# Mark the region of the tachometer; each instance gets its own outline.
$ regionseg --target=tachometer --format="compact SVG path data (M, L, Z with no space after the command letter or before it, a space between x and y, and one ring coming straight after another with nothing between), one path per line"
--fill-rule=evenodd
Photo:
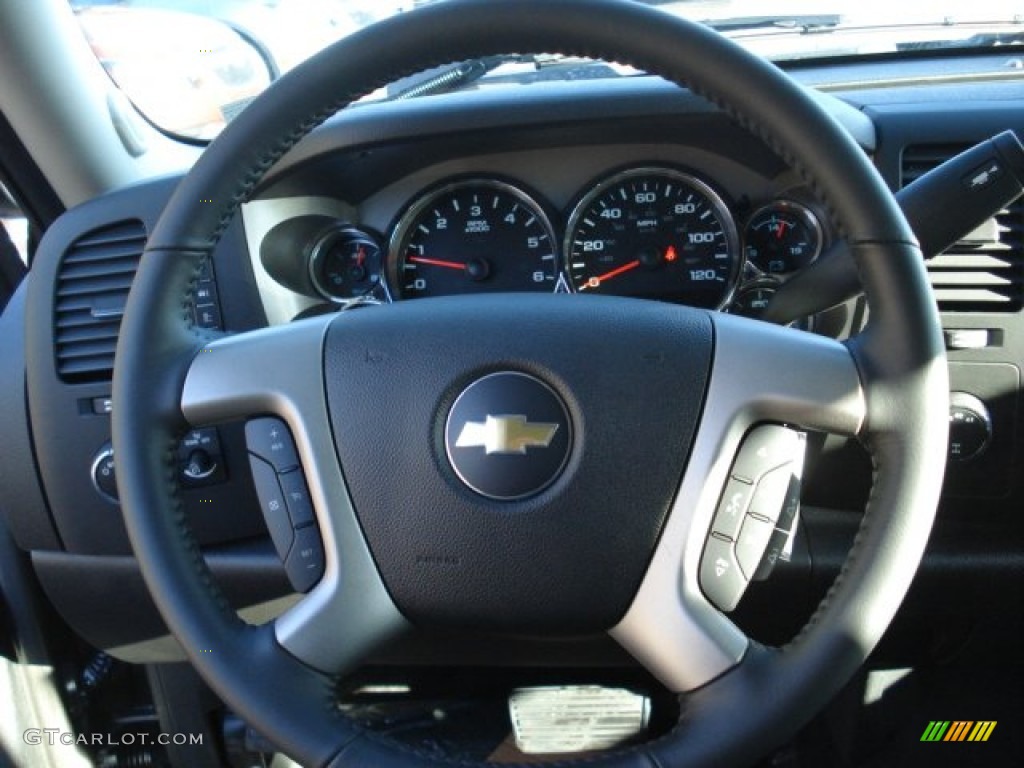
M398 223L392 242L393 280L404 298L496 291L554 291L559 277L555 237L550 223L540 206L522 191L507 183L489 179L469 179L445 186L426 194L411 206Z
M722 308L732 294L742 264L735 224L724 202L709 185L689 174L668 168L648 167L621 171L595 185L582 199L571 216L564 249L570 278L577 292L599 292L664 300L711 308Z

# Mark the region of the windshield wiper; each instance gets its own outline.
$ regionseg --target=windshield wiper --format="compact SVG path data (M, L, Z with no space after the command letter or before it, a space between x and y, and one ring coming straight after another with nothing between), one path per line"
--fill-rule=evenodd
M700 23L723 33L758 30L775 30L805 34L830 31L839 27L843 18L837 14L808 14L810 15L770 16L747 16L705 20Z
M447 66L433 69L396 82L388 87L388 100L404 100L460 90L486 76L504 64L532 65L532 69L495 75L491 80L495 82L513 82L519 84L558 80L602 79L619 76L620 73L606 63L598 60L563 56L559 54L509 54L472 59Z

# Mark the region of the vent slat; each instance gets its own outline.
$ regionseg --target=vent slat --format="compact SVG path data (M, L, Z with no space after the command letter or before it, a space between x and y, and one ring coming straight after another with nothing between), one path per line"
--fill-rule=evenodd
M81 281L105 277L126 275L130 280L137 270L139 262L137 253L135 258L119 258L111 260L95 260L87 262L80 262L73 264L65 263L61 278L66 281Z
M140 221L126 221L88 233L77 239L64 254L57 280L55 312L55 352L58 372L62 379L69 382L103 381L111 378L115 348L125 303L146 242L146 233Z
M1011 287L1019 283L1011 277L987 272L972 273L954 272L946 273L938 272L931 275L933 287L974 286L997 287Z
M1011 298L997 292L978 289L945 289L939 288L934 291L935 296L941 307L945 304L956 303L988 304L987 310L1008 311L1004 308L1011 302Z
M82 325L72 328L65 328L58 330L55 340L58 346L69 345L101 340L116 341L118 337L119 325L109 323L100 325Z
M117 275L96 277L80 280L67 280L61 279L58 283L58 298L74 296L90 296L107 293L122 293L126 296L131 287L133 274L128 275Z
M970 234L948 251L929 260L926 265L940 310L948 312L975 312L980 311L1015 312L1024 307L1024 200L1018 199ZM904 150L901 167L901 185L906 186L941 163L966 149L968 145L946 144L908 146Z
M87 248L80 248L67 254L64 262L66 266L75 266L99 262L103 263L118 259L131 260L137 263L140 255L145 245L145 239L140 239L120 241L106 246L91 246Z
M953 269L966 270L989 270L1012 269L1016 264L1011 250L1008 246L1004 246L995 253L991 251L982 253L957 251L942 253L929 260L927 264L930 272Z
M97 358L108 357L112 360L116 346L116 336L114 340L98 341L77 341L72 344L58 345L58 353L63 361Z

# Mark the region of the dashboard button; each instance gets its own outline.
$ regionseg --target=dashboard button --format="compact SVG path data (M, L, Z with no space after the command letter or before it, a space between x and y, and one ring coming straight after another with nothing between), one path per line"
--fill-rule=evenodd
M283 494L280 487L277 474L269 464L254 456L250 456L250 464L255 488L269 533L280 558L284 561L291 549L295 538L291 521L288 514Z
M209 478L218 470L218 464L209 453L202 449L196 449L190 453L183 469L183 473L185 477L191 480L201 480Z
M324 570L324 552L318 529L314 524L295 530L295 540L285 562L285 570L294 589L299 592L306 592L314 586L322 577Z
M116 483L115 467L112 448L108 446L100 451L94 459L92 467L92 480L95 488L110 502L119 503L118 489Z
M250 420L246 423L245 432L248 450L268 463L280 474L298 468L299 464L294 445L288 427L280 419L267 417Z
M699 578L700 586L710 601L722 611L731 611L736 607L747 586L747 580L740 569L734 554L732 542L711 535L706 544L700 565Z

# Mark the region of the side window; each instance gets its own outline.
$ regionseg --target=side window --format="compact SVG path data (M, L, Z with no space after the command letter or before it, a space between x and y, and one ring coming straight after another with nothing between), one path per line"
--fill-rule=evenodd
M27 268L29 243L29 229L27 220L6 189L0 183L0 311L4 307L25 274Z
M28 222L5 187L0 182L0 221L10 243L16 250L23 264L27 264L28 258ZM4 233L0 233L0 239L4 239ZM6 242L0 248L3 248Z

